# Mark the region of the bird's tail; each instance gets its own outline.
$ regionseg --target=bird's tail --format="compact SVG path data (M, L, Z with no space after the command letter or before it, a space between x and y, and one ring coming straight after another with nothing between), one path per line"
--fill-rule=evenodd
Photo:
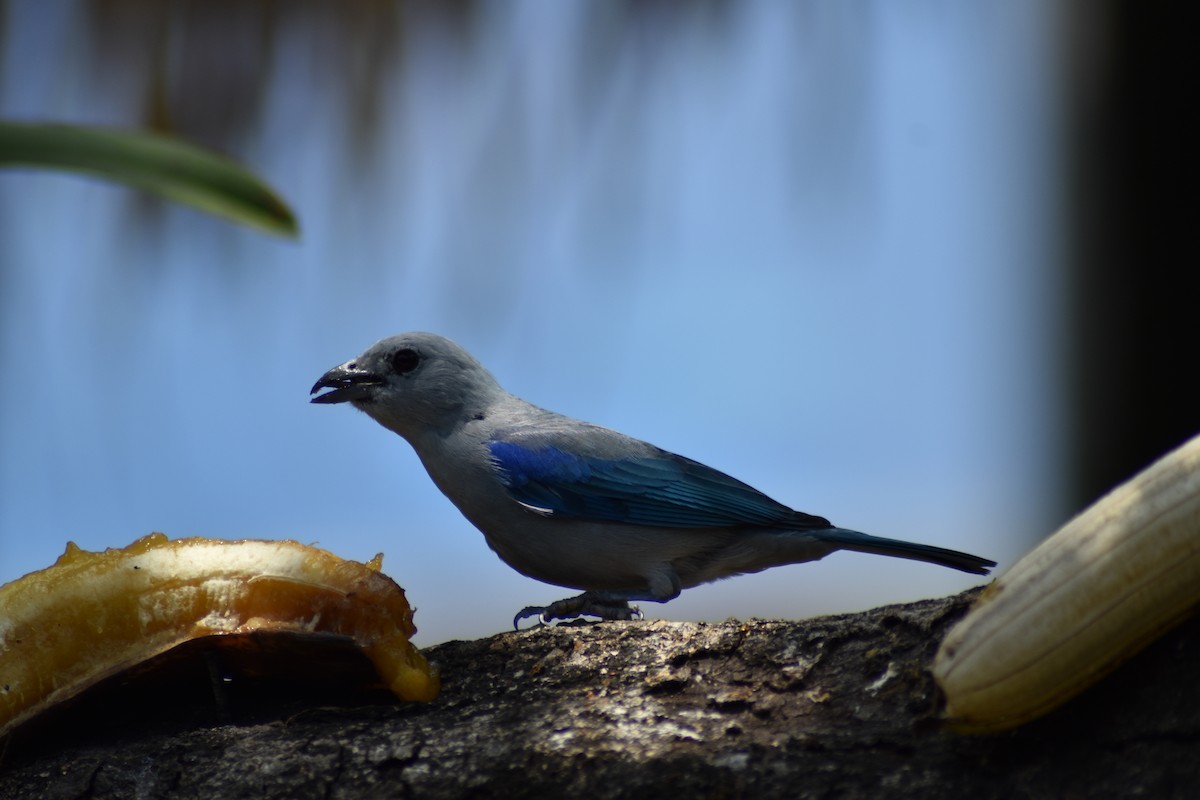
M843 549L922 561L936 564L975 574L987 575L996 562L966 553L949 549L874 536L847 529L831 528L826 530L810 532L817 538Z

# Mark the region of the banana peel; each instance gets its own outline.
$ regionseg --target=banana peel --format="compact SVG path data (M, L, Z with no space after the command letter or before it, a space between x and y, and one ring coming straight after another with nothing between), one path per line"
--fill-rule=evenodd
M985 589L974 607L946 634L931 669L944 697L944 715L951 728L966 733L991 733L1011 728L1037 718L1077 695L1200 608L1200 439L1199 435L1163 457L1092 505L1031 551Z

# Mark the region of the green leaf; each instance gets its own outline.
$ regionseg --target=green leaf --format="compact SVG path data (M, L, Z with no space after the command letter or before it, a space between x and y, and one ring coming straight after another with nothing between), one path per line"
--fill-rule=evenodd
M131 185L273 234L296 236L299 229L292 211L264 182L230 159L174 138L154 134L56 124L33 124L0 122L0 166L35 166L84 172Z

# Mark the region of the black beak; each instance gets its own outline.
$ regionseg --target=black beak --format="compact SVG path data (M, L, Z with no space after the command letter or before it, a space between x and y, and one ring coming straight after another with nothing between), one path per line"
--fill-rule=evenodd
M383 378L377 374L357 368L354 362L349 362L328 371L315 383L309 393L314 395L323 388L333 389L323 394L312 397L310 403L330 404L370 399L374 388L383 384Z

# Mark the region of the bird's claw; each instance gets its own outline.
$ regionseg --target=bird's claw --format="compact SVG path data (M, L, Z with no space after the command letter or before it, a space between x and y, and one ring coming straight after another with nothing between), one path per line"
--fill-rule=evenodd
M626 600L595 596L585 593L578 596L553 602L547 606L527 606L517 613L513 620L514 630L521 630L520 625L522 621L531 617L537 617L537 624L530 626L529 630L549 625L556 620L574 620L584 616L598 617L601 621L620 620L641 620L645 618L639 607L632 605Z
M547 607L529 606L524 608L515 615L513 619L513 624L514 630L521 630L520 623L527 618L536 616L538 621L535 625L530 626L529 630L531 630L548 625L550 621L546 615Z

